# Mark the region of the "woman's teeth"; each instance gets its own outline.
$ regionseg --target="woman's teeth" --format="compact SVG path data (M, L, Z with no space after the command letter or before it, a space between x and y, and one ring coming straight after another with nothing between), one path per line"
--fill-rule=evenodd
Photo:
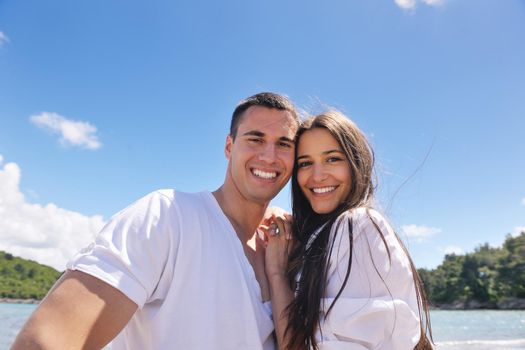
M331 187L314 188L311 190L315 193L321 194L323 193L332 192L337 187L333 186L329 186Z

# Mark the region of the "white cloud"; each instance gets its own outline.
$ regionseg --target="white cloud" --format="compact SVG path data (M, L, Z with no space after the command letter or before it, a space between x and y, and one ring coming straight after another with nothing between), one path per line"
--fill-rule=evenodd
M430 6L439 6L443 4L444 2L444 0L423 0L421 1Z
M97 128L89 123L81 121L70 120L56 113L42 112L41 114L30 116L30 121L37 126L51 131L51 132L60 134L61 138L60 140L62 144L76 146L87 149L95 150L101 147L102 145L99 141L96 134Z
M4 159L2 155L0 153L0 167L3 163L3 159Z
M410 238L415 238L416 242L421 242L427 238L441 232L441 229L432 227L422 226L412 224L410 225L405 225L401 226L403 234Z
M525 206L525 199L524 197L521 201L521 204Z
M1 31L0 32L0 48L3 44L7 43L11 42L10 41L6 34Z
M512 235L515 236L517 236L521 234L521 232L525 232L525 226L517 226L519 227L515 227Z
M452 245L453 246L448 246L443 249L443 252L448 255L452 254L459 255L464 253L462 252L464 252L462 248L458 246L454 246Z
M418 2L421 2L429 6L439 6L443 5L445 0L395 0L395 3L401 8L407 10L412 10L416 7Z
M51 203L43 205L28 203L19 189L21 170L17 164L11 162L4 165L0 170L0 250L6 251L15 255L34 260L53 267L61 271L65 269L66 262L79 250L90 243L104 224L103 217L98 215L89 217L76 212L60 208Z
M404 9L411 9L415 7L416 5L416 0L395 0L395 3L400 7Z

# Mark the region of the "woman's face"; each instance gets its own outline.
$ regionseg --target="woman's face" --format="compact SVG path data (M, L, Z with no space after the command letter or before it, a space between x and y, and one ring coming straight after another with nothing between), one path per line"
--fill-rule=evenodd
M313 128L303 133L299 140L296 162L298 166L297 181L302 191L308 200L313 210L319 214L326 214L336 209L338 205L346 199L350 191L351 183L351 178L349 162L335 138L325 129L320 128Z

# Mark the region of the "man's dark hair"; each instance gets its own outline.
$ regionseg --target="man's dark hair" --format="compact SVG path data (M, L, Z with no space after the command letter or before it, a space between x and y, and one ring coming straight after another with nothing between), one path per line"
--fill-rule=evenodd
M299 126L300 123L298 114L294 106L287 96L269 92L262 92L247 98L239 102L232 115L230 129L230 136L235 140L239 124L245 111L253 106L258 106L286 111L290 112L292 116Z

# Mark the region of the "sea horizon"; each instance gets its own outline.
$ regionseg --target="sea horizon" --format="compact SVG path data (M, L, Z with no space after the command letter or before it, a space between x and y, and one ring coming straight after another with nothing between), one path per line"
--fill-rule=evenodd
M436 349L441 350L508 350L525 349L525 310L430 310L431 321ZM9 349L19 331L30 315L37 306L36 304L12 303L0 302L0 317L3 321L4 327L0 329L0 350Z

